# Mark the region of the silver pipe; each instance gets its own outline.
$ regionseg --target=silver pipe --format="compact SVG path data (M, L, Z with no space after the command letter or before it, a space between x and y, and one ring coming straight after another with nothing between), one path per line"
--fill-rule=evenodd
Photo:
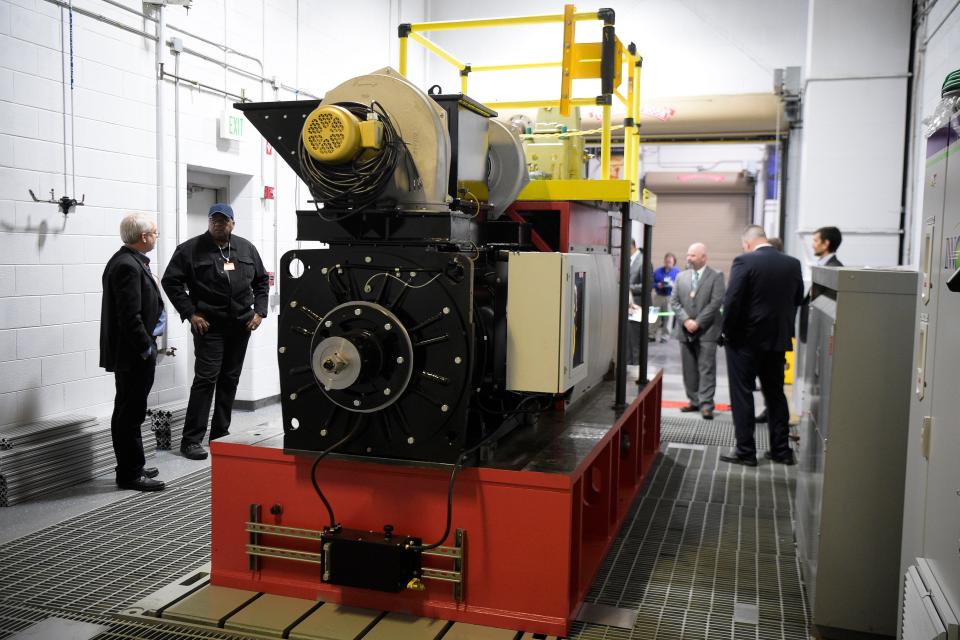
M923 45L925 49L925 47L942 27L952 15L955 10L960 6L960 0L957 0L954 4L948 11L942 20L938 24L934 29L925 39Z
M814 77L806 78L804 82L804 91L806 91L810 83L815 82L857 81L892 79L908 79L913 76L910 71L905 73L881 74L862 76L848 76L826 77Z
M63 32L64 28L64 8L60 6L60 27L61 59L61 91L62 109L63 131L63 148L64 194L66 194L68 186L67 181L67 175L68 171L67 162L67 128L66 99L65 95L66 87L65 69L66 61L66 51Z
M71 168L72 198L76 196L76 171L75 148L75 115L74 98L75 90L74 73L73 20L73 11L72 0L69 0L69 12L70 34L69 40L70 50L70 113L71 128L70 132L71 144Z
M197 81L186 78L167 72L161 68L160 73L160 78L168 78L172 80L180 80L194 87L223 96L234 98L240 102L249 102L249 99L244 96L235 94Z
M46 2L62 8L68 8L81 15L89 17L104 23L153 41L157 41L157 36L148 33L139 29L134 28L100 14L84 9L72 7L70 3L64 2L60 0L45 0Z
M156 145L157 175L157 213L158 229L163 223L163 214L165 210L165 181L164 154L165 144L164 119L163 50L161 44L164 40L166 27L164 8L159 4L156 8L157 16L156 22L155 53L155 62L158 74L156 82L156 123L157 141ZM157 236L156 242L157 272L161 273L164 262L163 248L166 244L163 240L163 232L162 228ZM168 336L170 324L170 318L168 318L167 327L161 336L161 341L160 353L165 353L168 347Z
M181 195L180 174L180 98L179 92L180 86L180 55L174 52L175 70L176 79L174 82L174 138L175 166L175 246L179 246L181 239L181 214L180 199Z

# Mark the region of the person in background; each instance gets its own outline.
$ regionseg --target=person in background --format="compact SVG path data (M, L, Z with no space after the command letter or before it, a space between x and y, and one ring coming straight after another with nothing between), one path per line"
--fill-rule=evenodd
M680 271L676 266L676 257L672 252L664 255L664 263L654 271L653 276L654 287L652 304L658 308L661 314L654 325L650 329L650 334L654 339L659 332L661 342L666 342L674 324L671 317L661 315L670 311L671 297L674 284Z
M843 263L837 258L836 253L842 241L842 234L837 227L828 226L819 228L814 232L812 240L812 249L816 260L815 265L829 267L843 267ZM806 343L809 317L809 306L812 299L812 289L806 293L802 303L799 316L799 333L798 338L800 342Z
M689 402L682 412L700 412L703 419L710 420L714 418L714 396L716 385L716 360L717 342L721 332L720 308L725 290L723 274L707 266L707 254L705 244L695 242L687 251L687 269L679 274L673 287L670 305L678 320L676 331L680 347L684 386Z
M843 263L837 258L836 253L842 241L842 235L838 227L828 226L817 229L814 233L812 241L813 252L817 260L816 264L820 266L837 267L842 267Z
M636 240L632 238L631 243L629 280L630 306L632 310L639 308L642 303L643 261L643 253L638 249ZM641 332L641 323L632 321L628 325L628 343L629 349L628 364L635 365L639 364ZM648 272L648 286L652 287L652 268Z
M157 224L146 216L131 214L123 218L120 225L120 234L123 245L109 260L102 275L103 290L100 327L100 366L115 375L116 392L111 422L111 434L116 460L116 483L119 488L143 491L161 491L166 485L157 479L159 471L154 467L145 467L141 428L147 409L147 399L153 384L157 357L156 337L163 334L166 324L166 317L158 283L150 270L150 259L146 254L154 249L157 239Z
M188 240L176 248L162 280L163 288L183 320L189 320L194 341L195 371L186 412L180 451L188 459L203 460L208 454L202 445L212 402L214 407L210 430L210 441L228 435L234 400L250 335L267 315L269 279L256 248L248 240L232 234L235 224L234 212L228 204L217 203L210 208L207 232Z
M754 381L758 376L766 405L769 409L770 448L765 457L782 464L794 464L794 456L789 444L788 431L789 409L783 390L783 375L786 351L792 349L796 311L803 298L802 270L799 260L775 250L768 242L762 227L751 225L742 234L743 252L733 262L723 304L723 334L725 341L730 391L736 438L736 448L730 454L719 456L722 461L751 466L757 466L755 438Z

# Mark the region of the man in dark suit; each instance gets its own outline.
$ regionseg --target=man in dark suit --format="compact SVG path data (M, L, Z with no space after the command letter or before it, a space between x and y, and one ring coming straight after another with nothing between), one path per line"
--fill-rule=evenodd
M817 259L817 265L821 266L838 267L842 267L843 263L836 257L836 253L842 241L842 235L840 231L837 227L830 226L817 229L814 233L812 243L813 252Z
M751 225L742 234L742 243L745 253L737 257L732 264L729 283L724 299L723 330L726 346L730 392L737 444L736 449L729 455L719 456L724 461L756 467L755 423L753 389L755 379L759 377L764 398L769 414L770 449L765 456L779 463L794 464L794 458L788 439L789 408L783 390L783 374L786 351L791 350L796 311L803 298L803 284L800 261L779 252L769 244L762 227Z
M155 479L159 472L156 468L146 467L142 443L141 428L146 412L148 395L153 384L157 355L156 336L161 335L165 327L165 316L159 286L149 267L150 261L146 254L155 247L157 236L157 225L145 216L129 215L121 221L120 234L124 244L107 263L102 278L103 289L100 334L100 366L115 374L116 394L111 423L111 431L116 460L116 483L122 489L145 491L159 491L164 489L164 483Z
M681 412L700 412L704 419L710 420L714 418L714 398L716 382L716 361L717 341L721 333L720 308L724 294L724 277L722 273L707 266L706 246L702 243L694 243L687 251L687 269L680 273L672 290L670 305L677 318L676 332L681 350L683 380L689 403Z

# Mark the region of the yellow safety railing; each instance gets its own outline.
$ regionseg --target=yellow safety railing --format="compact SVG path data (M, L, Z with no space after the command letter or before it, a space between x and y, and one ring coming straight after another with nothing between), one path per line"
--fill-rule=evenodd
M594 191L607 195L614 194L615 199L639 201L637 173L638 167L639 136L636 125L639 114L639 87L641 58L632 44L625 47L615 34L613 9L584 12L577 12L573 4L567 4L562 14L555 14L401 24L399 28L399 70L402 75L407 76L408 40L413 40L458 70L461 78L461 93L467 93L470 73L561 67L560 99L487 102L487 106L497 109L557 107L561 115L569 115L571 106L602 106L601 145L601 176L604 181L629 183L620 188L608 185L599 190L592 190L585 185L578 186L567 183L587 181L535 181L561 183L565 185L551 190L550 185L530 185L534 190L554 196L576 196ZM559 23L564 24L562 60L504 64L476 65L464 62L423 35L435 31L544 24ZM627 181L610 181L611 111L614 97L626 107L624 139L624 175ZM577 22L598 20L604 22L602 43L579 43L575 41L575 26ZM594 97L573 97L572 92L573 79L601 79L601 94ZM626 92L621 92L623 65L627 65Z

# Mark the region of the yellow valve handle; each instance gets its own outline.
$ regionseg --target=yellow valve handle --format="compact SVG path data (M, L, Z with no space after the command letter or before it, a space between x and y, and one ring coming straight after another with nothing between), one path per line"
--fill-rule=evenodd
M425 587L424 583L418 578L414 578L409 581L407 585L407 589L418 591L424 591Z

